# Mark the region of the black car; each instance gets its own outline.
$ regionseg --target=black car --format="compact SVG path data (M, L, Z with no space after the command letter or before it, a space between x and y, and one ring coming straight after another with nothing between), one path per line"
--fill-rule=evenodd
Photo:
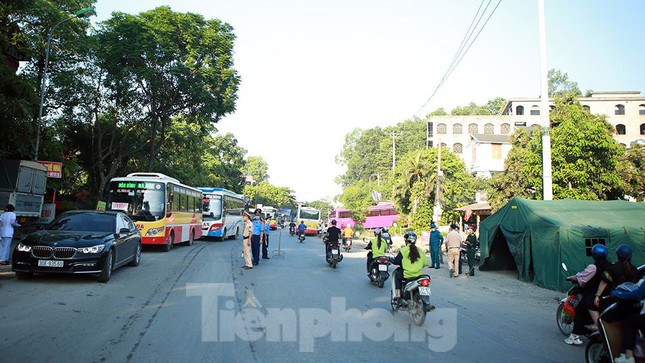
M34 273L98 274L98 282L107 282L110 278L113 270L126 264L133 266L139 265L141 257L141 235L130 218L124 213L120 212L85 210L64 212L43 229L30 234L23 238L13 251L12 268L19 279L31 278Z

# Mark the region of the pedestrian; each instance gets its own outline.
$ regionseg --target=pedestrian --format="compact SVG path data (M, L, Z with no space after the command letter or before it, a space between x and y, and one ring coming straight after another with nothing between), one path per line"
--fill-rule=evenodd
M243 213L244 227L242 247L243 255L245 262L244 268L248 270L253 268L250 249L251 249L251 238L253 230L253 225L251 221L251 216L245 211Z
M260 244L262 239L263 229L262 221L260 216L261 212L261 209L256 209L255 214L252 221L253 229L251 239L252 261L253 265L259 265L260 249Z
M458 270L457 270L460 258L460 248L462 240L461 236L458 230L458 226L454 223L450 225L450 230L447 235L445 241L448 253L448 261L449 273L451 277L458 277Z
M20 227L21 225L17 223L16 219L16 215L14 212L15 208L12 204L8 204L5 208L4 212L0 217L0 235L1 239L0 244L0 265L8 265L9 263L10 253L14 231L14 227Z
M263 232L262 257L264 259L269 259L268 255L269 241L269 237L271 220L269 216L266 218L264 227Z
M439 254L441 253L440 248L443 243L444 238L438 230L436 224L432 222L431 227L430 237L429 244L431 255L431 268L439 269L441 263Z
M475 228L471 224L468 228L468 235L465 240L467 248L467 256L468 260L469 272L466 276L474 276L475 261L476 251L479 246L479 242L475 233Z

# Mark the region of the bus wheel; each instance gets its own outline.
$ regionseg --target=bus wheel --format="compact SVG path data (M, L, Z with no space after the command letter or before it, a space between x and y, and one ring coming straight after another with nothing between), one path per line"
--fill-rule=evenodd
M233 240L237 239L237 238L239 234L239 227L236 227L236 230L234 235L230 236L229 235L229 239Z
M163 250L164 252L168 252L173 248L174 240L174 231L171 231L166 245L164 245Z
M187 243L188 246L192 246L194 241L194 232L195 231L191 230L189 239Z

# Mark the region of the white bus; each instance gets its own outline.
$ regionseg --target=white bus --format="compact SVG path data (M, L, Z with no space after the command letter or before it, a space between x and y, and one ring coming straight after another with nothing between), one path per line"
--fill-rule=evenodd
M203 232L203 237L212 237L220 239L229 238L234 239L242 233L244 228L243 220L244 202L244 196L233 192L223 188L207 187L196 187L203 192L203 211L204 227L206 228Z
M321 211L312 207L298 206L296 225L299 225L302 220L306 226L305 235L314 235L318 233L318 225L320 222L321 215Z

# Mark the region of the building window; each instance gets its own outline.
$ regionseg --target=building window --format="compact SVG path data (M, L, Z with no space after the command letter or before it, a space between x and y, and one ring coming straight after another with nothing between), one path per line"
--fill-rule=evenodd
M492 159L496 160L500 160L502 159L502 155L501 148L502 144L497 143L493 143L491 144L492 148Z
M477 134L478 132L478 125L475 123L470 123L468 127L468 132L471 134Z
M616 104L618 105L615 105L615 115L625 115L625 112L624 105L620 104Z
M640 135L645 135L645 123L643 124L641 124L640 127Z
M446 124L440 123L441 124L437 124L437 134L446 134L447 132L447 128Z
M453 134L462 134L463 132L463 128L462 124L458 123L457 123L453 125Z
M641 104L640 106L639 104L639 115L645 115L645 104Z
M551 105L549 107L549 112L551 112L555 110L555 106Z
M453 146L453 152L460 154L463 152L463 145L460 143L455 143Z
M589 105L583 105L583 108L587 110L589 113L591 112L590 107Z
M516 115L523 115L524 113L524 107L522 106L517 106L516 109Z
M494 125L492 123L488 123L484 125L484 134L494 134Z
M540 110L538 106L537 105L533 105L535 106L532 106L530 111L530 115L540 115Z
M616 134L621 135L625 135L626 133L626 129L625 125L621 124L617 124L616 127Z
M446 143L441 143L441 148L449 149L448 148L448 147Z
M597 244L600 244L605 245L605 239L603 238L585 238L585 245L586 255L590 257L592 256L592 247Z
M503 123L501 126L501 134L509 134L510 132L510 124L506 123Z

